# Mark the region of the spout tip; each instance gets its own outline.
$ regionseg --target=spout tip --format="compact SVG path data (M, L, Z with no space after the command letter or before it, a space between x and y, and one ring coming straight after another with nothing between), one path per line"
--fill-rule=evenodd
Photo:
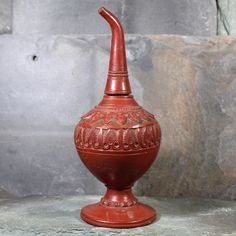
M99 8L98 11L98 12L101 16L103 12L106 11L106 10L103 6Z

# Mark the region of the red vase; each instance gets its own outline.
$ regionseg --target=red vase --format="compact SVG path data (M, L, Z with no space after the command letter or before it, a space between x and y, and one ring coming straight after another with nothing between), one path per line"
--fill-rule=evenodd
M110 25L112 32L112 36L109 69L107 81L105 89L105 94L101 102L93 109L82 117L80 121L75 128L74 139L77 151L82 161L94 176L105 184L107 191L98 203L86 206L81 211L81 218L88 223L99 226L115 228L127 228L140 226L148 224L155 220L156 216L155 210L149 206L139 202L132 192L132 187L137 179L143 175L153 163L158 153L160 145L161 133L160 127L154 116L138 105L131 94L131 90L128 77L123 29L118 19L110 12L102 7L98 11Z

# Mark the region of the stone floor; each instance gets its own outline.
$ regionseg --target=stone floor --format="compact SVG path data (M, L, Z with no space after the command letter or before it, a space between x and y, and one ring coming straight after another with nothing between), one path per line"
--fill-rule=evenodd
M236 202L213 200L187 199L155 199L140 197L140 200L151 205L158 210L159 218L156 222L148 226L130 229L111 229L91 226L81 221L79 215L81 207L89 203L97 201L100 198L96 196L60 196L56 197L30 197L18 199L0 199L0 236L13 236L18 235L20 236L47 235L51 236L56 235L95 235L99 236L122 235L136 236L151 235L156 236L160 235L165 236L179 235L183 236L208 235L236 235Z

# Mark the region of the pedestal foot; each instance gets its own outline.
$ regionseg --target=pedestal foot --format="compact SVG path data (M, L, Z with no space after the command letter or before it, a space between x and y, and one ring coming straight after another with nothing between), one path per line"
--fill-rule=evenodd
M133 206L129 207L108 207L104 206L99 203L96 204L88 205L81 210L81 218L86 222L93 225L112 228L129 228L141 226L149 224L153 222L156 218L156 214L155 210L147 205L139 203Z
M93 225L112 228L129 228L141 226L149 224L153 222L156 218L156 213L154 209L147 205L137 202L137 200L132 194L131 190L126 190L126 192L122 191L121 193L120 191L108 190L105 196L101 200L101 202L94 204L89 205L85 207L81 210L81 218L86 222ZM118 202L112 201L112 204L107 201L107 197L114 199L119 199L122 195L127 197L127 191L128 191L130 196L133 196L129 200L130 205L124 204L124 202ZM118 191L119 198L115 195Z

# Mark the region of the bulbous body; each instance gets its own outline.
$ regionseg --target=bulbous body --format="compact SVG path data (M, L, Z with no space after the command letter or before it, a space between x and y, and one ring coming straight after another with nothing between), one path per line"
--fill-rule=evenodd
M113 31L113 36L109 72L105 94L101 102L93 109L82 117L75 129L74 138L77 151L82 161L92 174L105 184L107 191L105 195L99 203L90 205L82 209L81 214L82 219L91 224L108 227L134 227L144 225L152 222L156 216L155 210L146 205L139 203L132 193L131 189L136 180L144 174L154 161L158 153L160 145L161 133L160 127L154 116L139 106L130 93L131 91L128 79L124 46L122 47L123 40L122 36L123 32L118 20L107 9L101 8L100 15L104 14L112 28L113 20L118 21L118 38L118 42L114 39L116 35L116 27ZM116 50L112 47L119 46ZM115 54L121 50L121 53Z
M160 128L158 123L155 119L153 115L147 112L136 103L131 95L119 97L115 96L105 96L101 103L88 113L84 115L75 130L75 142L80 158L91 172L110 189L126 189L131 187L137 179L143 175L153 162L157 155L160 143Z

